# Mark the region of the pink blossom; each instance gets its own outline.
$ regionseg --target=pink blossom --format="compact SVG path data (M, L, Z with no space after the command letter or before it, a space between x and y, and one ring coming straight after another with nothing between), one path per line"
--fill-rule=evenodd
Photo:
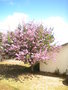
M54 42L54 37L52 33L52 29L43 28L43 25L38 25L31 22L30 23L24 24L22 28L19 29L19 28L12 32L7 33L5 36L5 39L4 36L2 42L2 46L4 49L5 55L8 55L10 57L17 57L18 60L23 60L21 61L26 62L30 64L31 65L35 64L36 62L41 60L42 61L46 60L53 59L54 56L56 56L52 53L54 53L59 49L55 46L50 44L53 42Z

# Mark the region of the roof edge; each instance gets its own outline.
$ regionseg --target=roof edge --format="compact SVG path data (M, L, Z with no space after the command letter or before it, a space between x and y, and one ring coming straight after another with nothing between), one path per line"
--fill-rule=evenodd
M61 45L64 46L68 45L68 43L66 43L64 44Z

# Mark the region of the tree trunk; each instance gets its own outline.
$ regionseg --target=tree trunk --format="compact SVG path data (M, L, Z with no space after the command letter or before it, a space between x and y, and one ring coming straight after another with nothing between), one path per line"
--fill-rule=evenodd
M39 62L35 63L35 64L31 66L31 71L34 72L38 72L39 70Z
M32 73L34 70L34 66L32 64L31 69Z

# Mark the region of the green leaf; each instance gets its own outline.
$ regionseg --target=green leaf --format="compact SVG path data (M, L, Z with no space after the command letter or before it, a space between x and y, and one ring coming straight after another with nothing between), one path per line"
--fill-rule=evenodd
M30 55L28 53L26 56L26 59L30 59Z
M6 39L8 39L8 43L13 43L13 42L9 35L8 34L8 38Z

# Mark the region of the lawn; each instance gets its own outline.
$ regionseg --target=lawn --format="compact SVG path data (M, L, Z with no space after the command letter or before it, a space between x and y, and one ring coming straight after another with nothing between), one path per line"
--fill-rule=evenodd
M36 72L34 73L31 72L29 66L30 68L30 66L26 64L24 66L24 63L20 61L10 60L5 60L7 61L0 62L0 90L68 90L68 86L64 85L63 83L64 79L62 78L56 77L48 76L45 74L41 74L41 72L39 73Z

